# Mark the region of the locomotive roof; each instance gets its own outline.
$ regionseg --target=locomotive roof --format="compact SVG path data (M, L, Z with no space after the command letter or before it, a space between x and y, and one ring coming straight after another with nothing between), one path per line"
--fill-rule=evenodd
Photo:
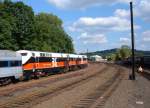
M68 53L60 53L48 52L36 51L24 50L20 50L17 52L28 52L35 53L39 55L40 53L44 53L51 54L52 57L64 57L77 58L87 58L86 55L70 54Z

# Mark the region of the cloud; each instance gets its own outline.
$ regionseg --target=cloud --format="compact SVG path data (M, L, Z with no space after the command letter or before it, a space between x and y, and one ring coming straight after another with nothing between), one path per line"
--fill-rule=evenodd
M66 8L66 6L70 5L71 1L69 0L48 0L48 2L54 5L59 8Z
M139 2L138 2L136 7L135 10L136 14L140 17L141 17L146 21L150 21L150 14L149 16L150 12L150 1L148 0L139 0Z
M80 37L78 39L82 40L84 44L102 44L107 43L107 39L105 35L103 34L89 34L85 32L86 33L82 33Z
M150 14L149 16L150 10L150 1L148 0L136 0L138 1L134 1L133 6L134 11L133 9L134 12L133 15L134 13L134 17L139 17L143 19L144 21L148 21L149 23L150 19ZM122 18L130 18L130 10L128 9L129 10L121 9L117 9L115 12L115 16Z
M150 14L149 16L150 10L150 1L148 0L137 0L133 2L133 9L134 13L133 11L134 17L139 17L143 19L145 20L143 21L148 21L149 23L150 19ZM125 18L130 18L130 10L128 9L129 10L121 9L117 9L115 12L115 16Z
M150 42L150 30L146 31L142 33L142 38L143 42Z
M117 9L115 12L115 16L122 18L129 18L130 16L130 11L129 10L121 9Z
M120 39L120 43L123 45L129 45L131 41L130 40L130 39L125 37L121 37Z
M124 3L129 4L130 1L133 1L134 6L135 8L134 7L134 12L135 16L137 16L141 17L146 21L150 21L150 14L149 16L150 10L150 4L149 0L47 0L50 4L54 5L59 8L64 9L83 9L93 6L108 5L120 3ZM129 15L129 10L119 9L117 9L115 13L117 15L115 16L122 17L128 17Z
M127 18L122 18L115 16L112 16L108 17L99 17L95 18L89 17L82 17L78 19L78 20L74 22L72 26L68 28L72 31L76 31L81 32L87 31L92 33L92 32L96 33L94 32L104 32L102 33L106 32L119 31L129 31L130 29L130 20L126 19ZM135 26L136 29L140 28L140 26L136 25Z
M106 36L111 33L116 32L114 33L130 32L130 23L129 10L121 9L117 9L114 13L114 15L106 17L81 17L74 22L67 28L72 32L76 32L80 34L79 38L85 43L103 43L107 42ZM129 45L129 41L130 42L128 38L120 38L120 42L122 42L124 44ZM135 30L140 29L140 26L138 25L134 25ZM99 40L96 39L101 39L102 41L102 42ZM90 42L91 41L93 42Z
M81 9L86 8L92 6L98 6L96 5L100 6L99 5L109 4L124 3L128 3L132 0L48 0L48 2L54 5L59 8L68 9L74 9L72 8L77 9Z

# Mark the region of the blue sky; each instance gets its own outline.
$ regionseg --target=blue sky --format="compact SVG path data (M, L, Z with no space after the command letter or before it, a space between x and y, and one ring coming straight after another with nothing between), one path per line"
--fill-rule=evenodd
M52 13L56 15L62 19L64 24L63 25L65 29L66 32L72 37L76 53L77 52L82 52L91 51L97 51L114 48L118 48L122 45L129 45L130 47L130 22L129 3L131 0L14 0L15 1L22 1L26 4L32 7L36 15L37 14L41 12ZM150 46L149 48L150 42L150 1L148 0L135 0L137 1L132 0L134 5L134 21L136 49L145 50L150 50Z

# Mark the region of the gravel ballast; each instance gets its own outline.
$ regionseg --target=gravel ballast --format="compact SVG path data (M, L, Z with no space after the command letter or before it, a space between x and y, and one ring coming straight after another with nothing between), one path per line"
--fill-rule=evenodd
M149 80L145 79L145 78L138 74L136 74L136 80L132 81L134 80L130 80L128 79L129 75L129 71L130 72L132 71L128 69L126 69L126 73L125 73L124 77L116 90L112 95L107 101L105 104L104 108L150 108L150 84Z

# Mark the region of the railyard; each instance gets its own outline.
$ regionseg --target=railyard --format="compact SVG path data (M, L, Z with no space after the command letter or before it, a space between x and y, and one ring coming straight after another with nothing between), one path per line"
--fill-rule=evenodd
M124 67L113 64L96 63L92 63L86 68L79 70L73 71L66 73L54 75L47 77L40 78L39 80L33 80L26 82L20 82L16 84L11 84L0 88L0 108L126 108L130 108L135 106L141 108L149 108L149 95L144 95L149 93L148 88L150 88L148 81L141 76L137 75L137 80L135 81L128 80L128 77L130 70ZM139 100L141 103L140 105L136 104ZM143 85L144 80L144 85Z
M13 0L0 0L0 82L0 108L150 108L150 53L149 49L150 37L149 38L150 30L149 31L150 25L147 24L150 18L148 13L150 13L149 7L150 3L148 0L137 0L136 2L132 0L111 0L106 2L105 0L83 0L79 1L69 0L47 0L43 1L39 0L35 2L34 0L23 1ZM138 36L133 36L135 31ZM128 36L131 30L131 37ZM134 13L135 10L136 16Z

